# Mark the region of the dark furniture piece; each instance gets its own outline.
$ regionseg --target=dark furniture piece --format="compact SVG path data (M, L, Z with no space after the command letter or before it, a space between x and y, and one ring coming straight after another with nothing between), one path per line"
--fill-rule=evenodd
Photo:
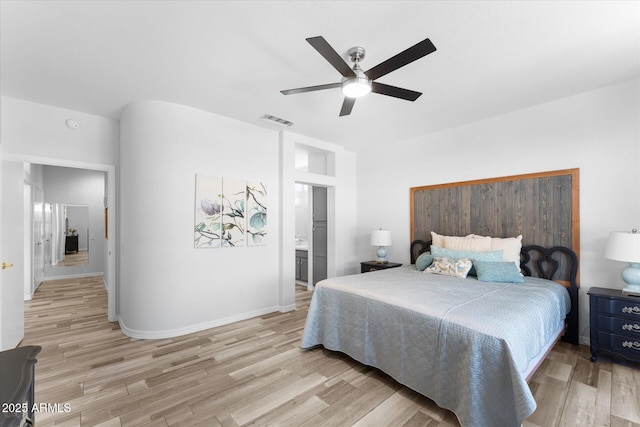
M395 263L389 262L383 263L376 261L367 261L365 262L361 262L361 273L387 269L399 267L403 264L399 263Z
M640 362L640 297L624 296L621 290L593 287L588 292L590 299L590 339L591 361L596 362L600 349L632 361Z
M0 426L34 425L33 409L34 399L34 368L37 361L36 356L41 350L41 346L27 346L0 352L0 403L2 407L0 413Z
M78 251L78 236L76 235L68 235L66 236L65 245L65 253L75 252L76 254Z
M578 301L578 293L579 287L577 282L578 260L576 253L568 247L556 246L548 248L537 245L523 245L520 254L521 260L520 265L523 276L536 277L555 281L564 285L569 293L571 301L571 309L566 318L566 330L561 340L573 344L579 344ZM410 249L411 264L415 264L419 255L430 250L431 240L415 240L411 242Z
M308 282L308 251L304 250L296 250L296 279L304 282Z

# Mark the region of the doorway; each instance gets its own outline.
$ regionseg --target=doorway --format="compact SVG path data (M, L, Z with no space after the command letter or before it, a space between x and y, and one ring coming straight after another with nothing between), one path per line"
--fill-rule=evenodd
M115 166L29 156L30 155L4 155L2 159L3 183L2 203L13 201L8 205L21 206L21 210L12 210L11 213L19 216L22 226L18 228L7 226L4 231L15 229L20 231L20 237L7 232L3 241L10 250L2 250L5 264L16 266L3 270L4 295L16 291L20 297L20 302L10 303L10 309L3 304L0 311L3 317L10 312L13 319L21 325L23 320L23 299L35 278L33 267L33 254L36 247L41 248L43 263L46 256L45 245L34 240L33 225L33 200L41 202L40 197L31 196L35 188L25 167L30 164L97 171L103 175L103 185L99 192L105 196L100 198L100 215L109 231L108 236L105 229L104 267L103 278L108 297L107 308L108 321L113 322L118 321L116 304L118 289L116 271L116 239L117 235L116 212L116 181ZM5 340L9 335L9 329L22 336L22 327L16 328L10 327L10 322L2 322L0 336L3 345L12 342L14 338ZM39 235L43 236L45 223L43 215L41 215L36 228L43 230ZM3 223L16 224L15 218L7 222L6 218L13 218L3 212ZM42 203L42 214L46 212L46 204ZM20 251L20 256L14 256L16 249ZM27 181L31 183L30 187L24 185ZM7 344L11 349L15 344Z
M307 184L295 183L295 272L296 285L306 287L310 291L320 281L327 278L328 244L327 188Z

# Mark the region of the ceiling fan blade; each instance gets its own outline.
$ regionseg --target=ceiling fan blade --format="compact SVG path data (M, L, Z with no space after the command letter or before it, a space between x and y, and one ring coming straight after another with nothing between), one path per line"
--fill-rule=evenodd
M342 117L350 114L353 108L356 98L353 98L345 97L342 106L339 116Z
M343 77L356 77L355 73L347 63L343 59L328 43L322 36L307 38L308 43L312 45Z
M341 82L321 85L312 86L299 88L284 90L281 91L282 94L287 95L303 93L308 92L328 89L337 88L341 87L341 83Z
M425 56L435 51L437 49L428 38L422 41L398 54L375 66L364 73L366 75L371 79L374 80Z
M371 82L371 91L375 93L381 94L410 101L415 101L422 93L401 88L377 82Z

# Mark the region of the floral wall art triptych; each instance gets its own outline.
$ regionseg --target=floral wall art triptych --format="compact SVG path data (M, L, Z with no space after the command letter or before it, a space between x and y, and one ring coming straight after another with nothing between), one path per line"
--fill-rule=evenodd
M265 245L267 230L267 193L266 186L261 181L248 181L231 178L215 177L197 174L196 178L194 248L210 248Z

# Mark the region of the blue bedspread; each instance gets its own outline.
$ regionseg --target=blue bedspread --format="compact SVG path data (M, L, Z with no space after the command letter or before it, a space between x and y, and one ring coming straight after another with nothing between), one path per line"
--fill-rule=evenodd
M432 399L440 406L454 412L464 427L518 426L536 409L536 403L525 379L557 338L570 307L569 295L565 288L555 282L527 277L525 283L516 284L479 282L475 277L462 279L425 273L416 270L414 265L330 279L318 283L311 302L301 345L303 349L321 345L330 350L340 351L365 364L379 368L401 383Z

